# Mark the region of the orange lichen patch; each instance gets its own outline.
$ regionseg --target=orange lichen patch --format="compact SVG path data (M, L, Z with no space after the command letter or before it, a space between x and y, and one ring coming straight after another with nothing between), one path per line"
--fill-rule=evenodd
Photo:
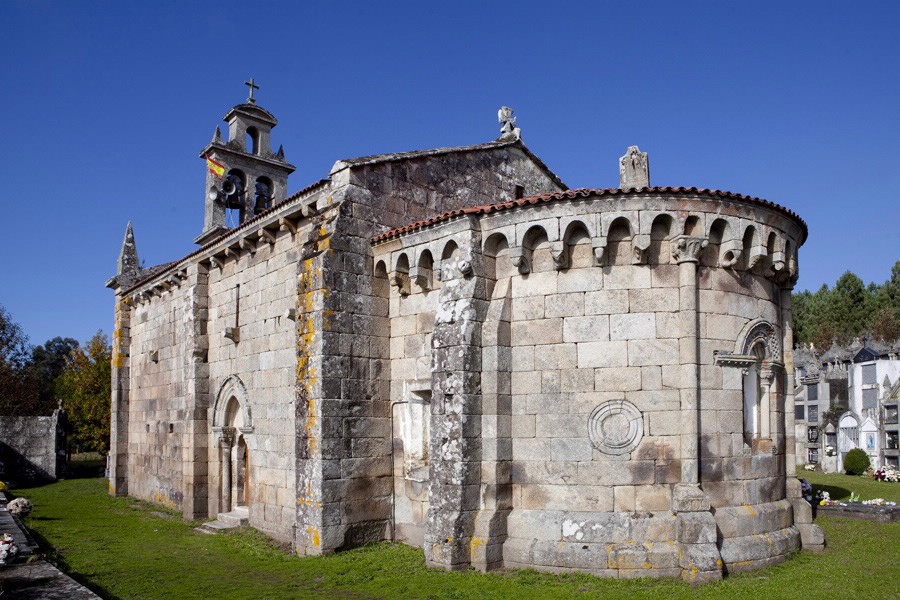
M755 516L758 514L757 512L752 506L748 505L742 505L742 508L751 516Z
M126 298L121 300L116 308L115 323L113 334L113 341L112 364L113 368L123 368L126 363L127 353L125 350L126 341L124 332L125 330L124 321L126 312L130 303L130 299Z
M156 503L171 509L177 509L176 503L160 490L157 490L153 495L152 501Z
M307 527L307 532L310 537L310 540L313 546L317 548L321 546L321 537L318 528L309 526L311 527Z

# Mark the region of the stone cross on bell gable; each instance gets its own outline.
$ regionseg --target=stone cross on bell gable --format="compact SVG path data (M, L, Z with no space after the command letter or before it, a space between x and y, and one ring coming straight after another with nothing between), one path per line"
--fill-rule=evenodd
M243 83L249 87L249 93L248 102L252 104L256 103L254 96L254 90L260 89L260 86L256 84L254 78L252 78L248 81Z
M638 146L630 146L625 155L620 158L620 188L624 189L629 188L641 188L650 186L649 172L649 164L648 153L640 151Z

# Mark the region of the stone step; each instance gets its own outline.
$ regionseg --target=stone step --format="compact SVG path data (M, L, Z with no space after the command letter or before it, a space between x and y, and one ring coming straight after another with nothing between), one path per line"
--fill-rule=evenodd
M205 534L214 534L223 531L240 527L249 523L249 507L238 507L227 513L218 513L216 521L210 521L194 529Z
M218 521L234 528L249 524L249 508L240 506L235 508L231 511L226 513L220 513L216 516Z

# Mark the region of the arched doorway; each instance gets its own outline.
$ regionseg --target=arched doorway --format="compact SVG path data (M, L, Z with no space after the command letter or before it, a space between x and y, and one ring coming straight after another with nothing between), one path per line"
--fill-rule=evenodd
M251 468L252 436L253 428L246 390L239 378L232 376L224 382L217 395L214 411L212 432L215 438L218 462L217 479L210 491L216 491L216 498L211 504L211 509L219 513L227 513L239 510L249 517L248 510L251 503L251 485L252 473Z

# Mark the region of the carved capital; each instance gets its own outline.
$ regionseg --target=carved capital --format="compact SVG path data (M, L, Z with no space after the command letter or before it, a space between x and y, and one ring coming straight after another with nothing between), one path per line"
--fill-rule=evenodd
M691 262L695 263L699 262L700 251L708 245L708 240L704 238L682 235L675 238L672 248L672 257L674 262L678 263Z
M216 441L220 447L227 450L230 449L234 442L235 436L235 427L213 427L213 431L216 435Z

